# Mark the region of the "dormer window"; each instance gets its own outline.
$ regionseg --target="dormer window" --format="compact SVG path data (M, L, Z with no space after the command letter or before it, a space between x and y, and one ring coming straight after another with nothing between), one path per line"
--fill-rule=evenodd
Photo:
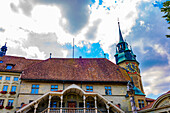
M13 66L11 65L7 65L6 69L11 70Z
M7 64L6 67L6 69L10 70L16 65L14 64Z

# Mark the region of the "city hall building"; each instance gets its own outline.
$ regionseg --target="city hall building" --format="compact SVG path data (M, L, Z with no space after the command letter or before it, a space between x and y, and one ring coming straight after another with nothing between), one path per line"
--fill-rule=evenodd
M138 110L146 105L146 101L141 78L139 66L139 62L136 60L136 56L123 38L121 32L119 25L119 42L116 46L116 55L115 53L116 64L105 58L51 58L44 60L27 59L23 57L11 56L5 55L7 48L5 44L1 49L0 54L0 91L1 89L0 98L0 112L5 113L7 112L12 113L16 112L19 113L121 113L134 111Z

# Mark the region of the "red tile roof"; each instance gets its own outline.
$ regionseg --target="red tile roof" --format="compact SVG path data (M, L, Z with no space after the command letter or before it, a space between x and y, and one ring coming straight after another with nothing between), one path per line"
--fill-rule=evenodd
M147 102L151 102L155 101L155 99L147 98L146 99Z
M30 80L28 79L35 80L59 80L78 81L109 81L126 82L130 80L130 78L125 70L117 65L108 60L104 58L74 58L76 59L68 58L53 58L49 59L36 63L28 68L24 70L24 71L21 78L23 80Z
M151 108L155 101L152 102L148 105L140 109L140 111L146 109Z
M21 72L26 68L33 64L41 61L42 60L28 59L27 59L23 57L8 56L4 56L2 59L3 63L0 63L0 71L4 71L11 72L11 71L14 72ZM9 70L10 69L6 69L7 64L8 65L13 65L13 68Z
M109 59L101 58L74 58L76 59L70 58L53 58L45 60L25 59L27 58L22 57L8 56L4 56L2 60L3 60L3 63L0 63L0 71L22 72L21 80L51 80L80 81L104 81L113 82L111 81L120 82L126 82L131 80L128 74L124 69L108 60ZM6 64L11 64L15 66L10 70L6 69Z

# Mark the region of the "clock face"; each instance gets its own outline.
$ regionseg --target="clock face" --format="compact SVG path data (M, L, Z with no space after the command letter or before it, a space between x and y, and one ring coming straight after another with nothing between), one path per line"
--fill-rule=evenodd
M126 68L127 71L131 73L133 73L137 72L137 67L132 63L127 63Z

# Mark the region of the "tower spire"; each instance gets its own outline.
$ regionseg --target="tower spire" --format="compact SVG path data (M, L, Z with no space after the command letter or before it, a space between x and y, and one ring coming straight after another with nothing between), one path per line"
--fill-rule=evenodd
M119 33L119 43L122 42L124 42L120 28L120 23L118 19L118 21Z
M132 50L132 47L130 45L130 49L133 56L134 54Z

